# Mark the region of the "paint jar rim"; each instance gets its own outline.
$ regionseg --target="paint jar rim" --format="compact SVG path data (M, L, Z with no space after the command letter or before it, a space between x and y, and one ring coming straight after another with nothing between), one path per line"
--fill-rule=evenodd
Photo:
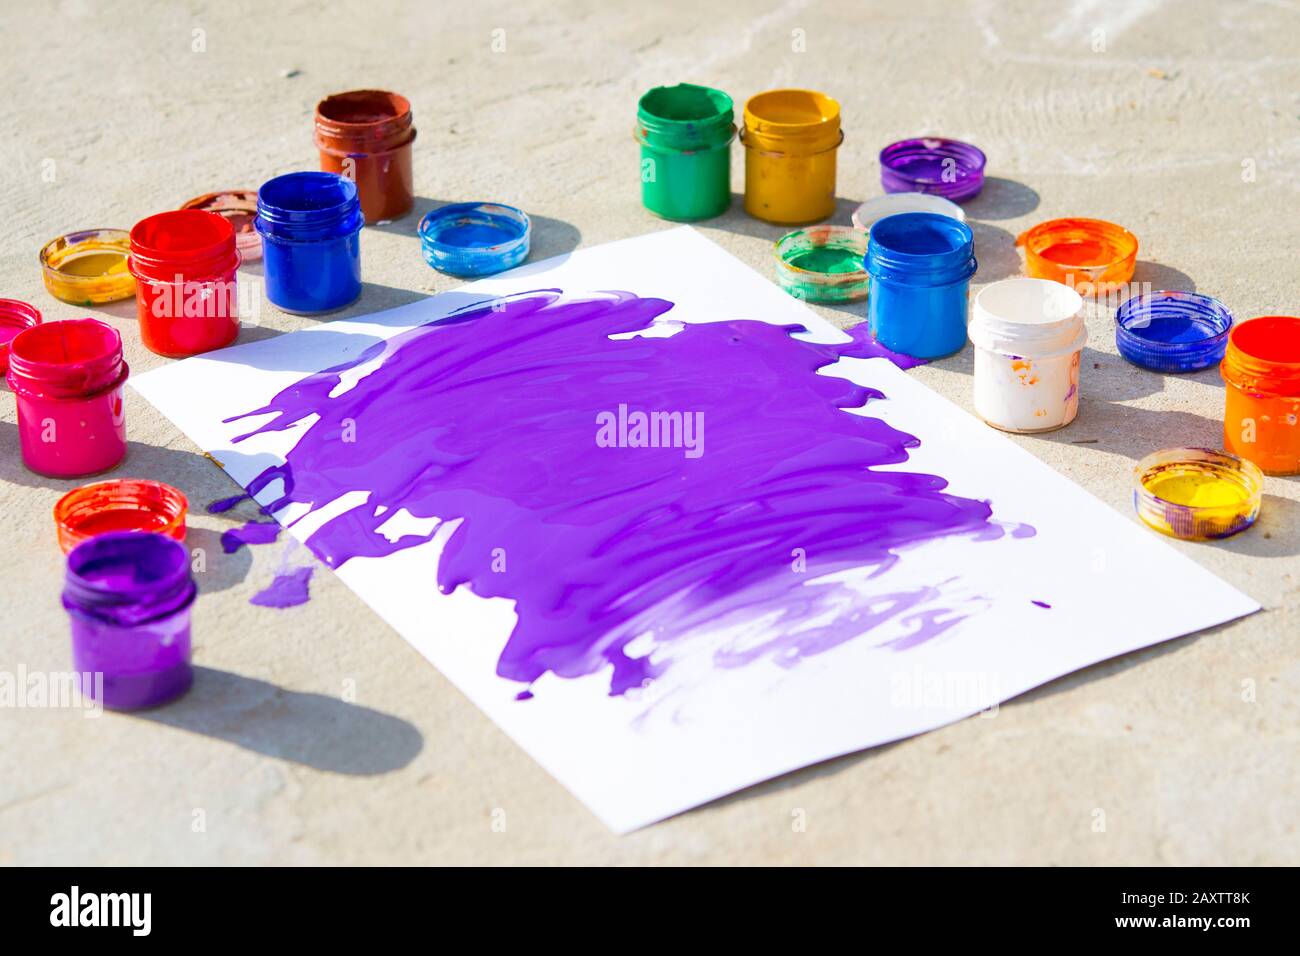
M257 209L257 190L232 189L212 192L192 198L181 205L179 209L198 209L215 213L229 220L235 233L236 247L240 255L241 263L258 260L262 255L261 238L255 228Z
M836 149L843 140L840 105L834 98L817 91L791 88L765 91L751 96L746 103L743 114L744 126L740 139L744 147L777 154L812 155Z
M339 156L361 153L367 155L387 153L409 145L415 138L411 105L405 96L386 90L364 89L331 94L319 101L315 109L315 144L319 150Z
M1117 311L1115 332L1117 349L1124 358L1134 364L1154 371L1174 373L1196 371L1218 363L1223 357L1233 320L1232 312L1221 302L1213 297L1193 292L1162 290L1133 296L1121 303ZM1154 321L1161 319L1183 319L1202 336L1194 340L1173 342L1156 339L1145 333Z
M965 223L934 213L901 213L875 221L869 232L869 243L864 266L871 277L908 285L931 286L948 285L968 280L977 270L972 230Z
M968 335L974 346L1005 355L1037 359L1046 359L1078 352L1087 342L1087 330L1083 315L1083 299L1074 289L1051 280L1014 277L991 283L975 296Z
M1027 266L1033 274L1050 273L1043 277L1054 278L1055 274L1071 278L1077 273L1084 279L1083 286L1096 286L1090 291L1102 291L1103 287L1123 285L1132 278L1139 246L1138 238L1124 227L1105 220L1069 217L1049 220L1039 223L1017 236L1015 245L1024 248ZM1083 242L1093 242L1112 251L1112 255L1103 260L1083 263L1066 263L1042 254L1060 245L1075 245Z
M691 152L719 149L729 145L736 132L734 121L734 103L727 93L710 87L688 83L680 83L673 86L652 87L638 100L637 121L633 136L644 146Z
M975 197L982 189L987 158L983 151L972 144L960 140L943 137L921 137L897 141L883 148L879 154L882 186L888 193L917 192L938 195L953 201L964 201ZM918 159L951 160L955 178L949 181L909 172L908 167Z
M7 338L0 338L0 375L8 370L8 357L12 338L27 328L42 324L42 314L37 308L21 300L0 298L0 329L15 330L14 335Z
M867 296L869 287L869 277L862 265L867 249L868 237L866 232L855 227L839 225L816 225L793 230L776 241L773 246L773 254L778 282L782 289L794 297L810 301L854 301ZM855 253L860 267L854 272L832 273L806 269L787 261L787 255L800 250L800 246L811 248L830 246Z
M58 267L63 261L78 258L75 253L84 246L93 245L93 250L120 255L124 264L129 264L130 246L130 231L114 228L92 228L67 233L56 237L45 244L38 254L45 286L54 297L74 305L102 304L129 298L134 295L135 280L128 268L119 273L104 273L99 275L83 276L63 271Z
M859 229L868 230L875 222L892 215L908 212L929 212L966 222L966 214L962 208L950 200L934 194L917 192L899 192L882 195L865 201L854 210L851 217L852 224Z
M65 609L121 627L139 626L171 615L190 607L198 591L190 573L189 553L178 540L158 533L124 531L94 536L76 545L68 555L62 599ZM99 577L104 571L115 572Z
M180 209L157 213L139 221L131 230L131 253L129 267L136 279L166 283L176 281L177 277L194 280L224 277L238 267L240 261L233 226L227 218L215 212L193 209Z
M130 370L124 360L121 335L111 326L92 317L43 323L22 331L12 340L7 380L13 392L50 399L88 399L119 386L126 380Z
M1261 504L1264 479L1262 470L1251 461L1225 452L1203 448L1180 447L1160 450L1148 455L1138 462L1133 471L1134 506L1141 520L1153 529L1177 538L1189 540L1207 540L1227 537L1246 529L1256 521ZM1147 488L1150 478L1183 471L1208 473L1239 488L1243 493L1243 500L1235 504L1199 506L1183 504L1162 498Z
M1300 316L1273 315L1253 318L1237 324L1230 331L1224 357L1220 367L1224 380L1239 387L1280 396L1300 396Z
M531 222L527 214L515 207L491 202L463 202L443 206L428 212L421 219L417 229L425 259L435 269L452 275L471 276L494 274L516 266L526 258L530 244ZM502 241L489 246L463 246L443 242L438 238L446 227L486 220L489 216L506 222L512 227L509 232L502 230Z
M364 224L356 183L345 177L329 172L304 171L290 173L275 177L262 184L258 192L258 211L255 227L265 240L288 242L304 242L333 240L358 232Z
M119 529L135 533L150 531L183 541L185 537L188 500L180 490L160 481L128 478L89 483L71 490L56 502L53 512L59 544L65 554L94 534L83 530L87 520L106 512L135 513L144 518L154 516L156 520L147 527Z

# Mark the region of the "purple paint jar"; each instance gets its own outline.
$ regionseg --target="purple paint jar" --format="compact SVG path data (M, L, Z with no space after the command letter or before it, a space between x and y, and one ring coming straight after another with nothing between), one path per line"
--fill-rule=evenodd
M97 698L108 709L129 710L157 706L183 695L192 684L190 616L196 593L186 548L171 537L149 532L114 532L89 538L68 554L63 603L71 618L73 667L80 676L83 695ZM96 675L102 674L102 687L97 688Z
M954 202L966 201L978 195L984 183L985 154L975 146L961 141L937 137L902 140L885 147L879 155L882 186L887 193L916 192L937 195Z

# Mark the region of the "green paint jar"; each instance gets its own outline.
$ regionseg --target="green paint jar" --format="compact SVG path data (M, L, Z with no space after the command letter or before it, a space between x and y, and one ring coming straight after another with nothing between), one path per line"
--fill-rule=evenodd
M691 221L720 216L730 206L730 146L735 134L732 99L722 91L692 84L680 84L670 87L656 87L645 93L639 101L637 123L634 135L641 148L642 203L651 212L668 220Z

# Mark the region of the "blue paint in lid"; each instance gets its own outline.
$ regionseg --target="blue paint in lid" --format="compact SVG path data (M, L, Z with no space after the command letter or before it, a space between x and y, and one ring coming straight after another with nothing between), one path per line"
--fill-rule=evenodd
M1218 364L1223 357L1234 316L1223 303L1211 297L1191 292L1156 291L1132 297L1121 304L1116 315L1116 346L1121 355L1133 364L1153 371L1175 373L1195 371Z
M481 202L469 202L448 205L429 212L421 219L418 230L424 259L435 269L454 276L471 277L490 275L510 269L524 261L529 253L531 226L529 217L519 209L504 205Z

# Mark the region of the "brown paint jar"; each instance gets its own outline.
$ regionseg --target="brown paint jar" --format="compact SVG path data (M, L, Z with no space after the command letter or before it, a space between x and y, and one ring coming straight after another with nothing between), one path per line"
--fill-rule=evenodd
M344 176L356 182L362 211L367 225L397 219L409 212L414 204L411 147L416 135L409 101L401 95L380 90L362 90L334 94L323 99L316 107L314 142L320 151L320 170Z

